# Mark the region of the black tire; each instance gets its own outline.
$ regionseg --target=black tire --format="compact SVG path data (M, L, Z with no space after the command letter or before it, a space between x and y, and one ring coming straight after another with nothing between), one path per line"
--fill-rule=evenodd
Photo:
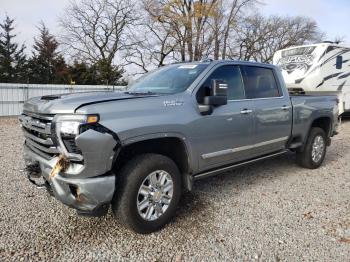
M136 232L144 234L153 232L158 230L168 223L175 214L176 208L180 199L182 186L181 183L181 176L178 168L174 162L169 158L165 156L156 154L142 154L131 159L122 169L117 176L118 177L115 195L112 201L112 212L120 219L122 223ZM139 213L137 206L138 193L140 187L148 175L157 170L164 170L170 175L173 182L173 191L172 198L168 207L160 217L151 221L144 219Z
M297 154L297 163L301 166L305 168L311 169L315 169L321 166L325 157L326 153L327 145L327 138L326 134L323 129L322 129L318 127L313 127L310 131L309 135L307 139L306 144L303 151L298 151ZM320 136L323 138L324 145L322 154L321 158L317 161L314 161L312 157L312 153L313 145L314 142L316 137L317 137Z

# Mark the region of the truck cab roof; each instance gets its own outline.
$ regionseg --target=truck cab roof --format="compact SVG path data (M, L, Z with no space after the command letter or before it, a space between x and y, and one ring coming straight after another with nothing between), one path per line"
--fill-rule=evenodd
M210 65L225 64L232 64L245 65L249 66L250 65L254 66L269 67L274 67L274 65L272 64L258 62L254 61L250 61L236 60L224 59L226 60L208 60L189 62L185 62L175 63L171 65L177 64L175 65L190 65L205 64Z

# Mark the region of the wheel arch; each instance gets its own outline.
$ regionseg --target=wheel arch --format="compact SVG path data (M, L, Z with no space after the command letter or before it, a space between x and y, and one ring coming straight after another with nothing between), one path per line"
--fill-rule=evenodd
M304 150L308 138L313 127L318 127L325 131L327 138L327 147L330 143L330 135L332 127L332 118L329 116L325 115L323 116L319 116L315 118L312 120L306 133L304 139L302 143L302 147L298 149L300 151Z
M320 116L316 118L311 122L311 124L309 128L308 135L313 127L318 127L324 130L328 138L329 136L330 138L331 130L332 120L330 116Z
M182 181L183 187L187 190L191 191L193 182L192 175L192 160L190 150L185 142L185 138L177 135L170 136L169 134L165 135L154 135L146 136L127 140L122 144L118 154L114 162L113 170L118 174L119 169L124 166L127 162L127 161L136 156L141 154L152 153L164 155L168 157L173 160L178 167L182 176Z

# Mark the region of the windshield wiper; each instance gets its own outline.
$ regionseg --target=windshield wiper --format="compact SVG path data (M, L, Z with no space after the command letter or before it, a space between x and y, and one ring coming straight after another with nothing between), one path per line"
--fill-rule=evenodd
M140 92L134 91L135 92L129 91L125 91L127 92L123 92L126 94L133 95L155 95L156 93L150 91L144 92L138 91Z

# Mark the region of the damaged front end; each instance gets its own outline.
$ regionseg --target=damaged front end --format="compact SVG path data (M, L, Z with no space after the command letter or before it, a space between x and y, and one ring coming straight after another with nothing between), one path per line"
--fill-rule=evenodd
M111 171L114 159L118 150L119 145L118 138L110 130L99 124L99 115L46 115L24 112L20 118L20 120L25 138L24 151L24 157L26 164L27 176L30 181L40 187L45 187L52 195L63 203L78 210L79 214L98 216L105 214L108 210L109 204L112 199L115 188L115 176ZM42 179L42 182L38 183L38 178Z

